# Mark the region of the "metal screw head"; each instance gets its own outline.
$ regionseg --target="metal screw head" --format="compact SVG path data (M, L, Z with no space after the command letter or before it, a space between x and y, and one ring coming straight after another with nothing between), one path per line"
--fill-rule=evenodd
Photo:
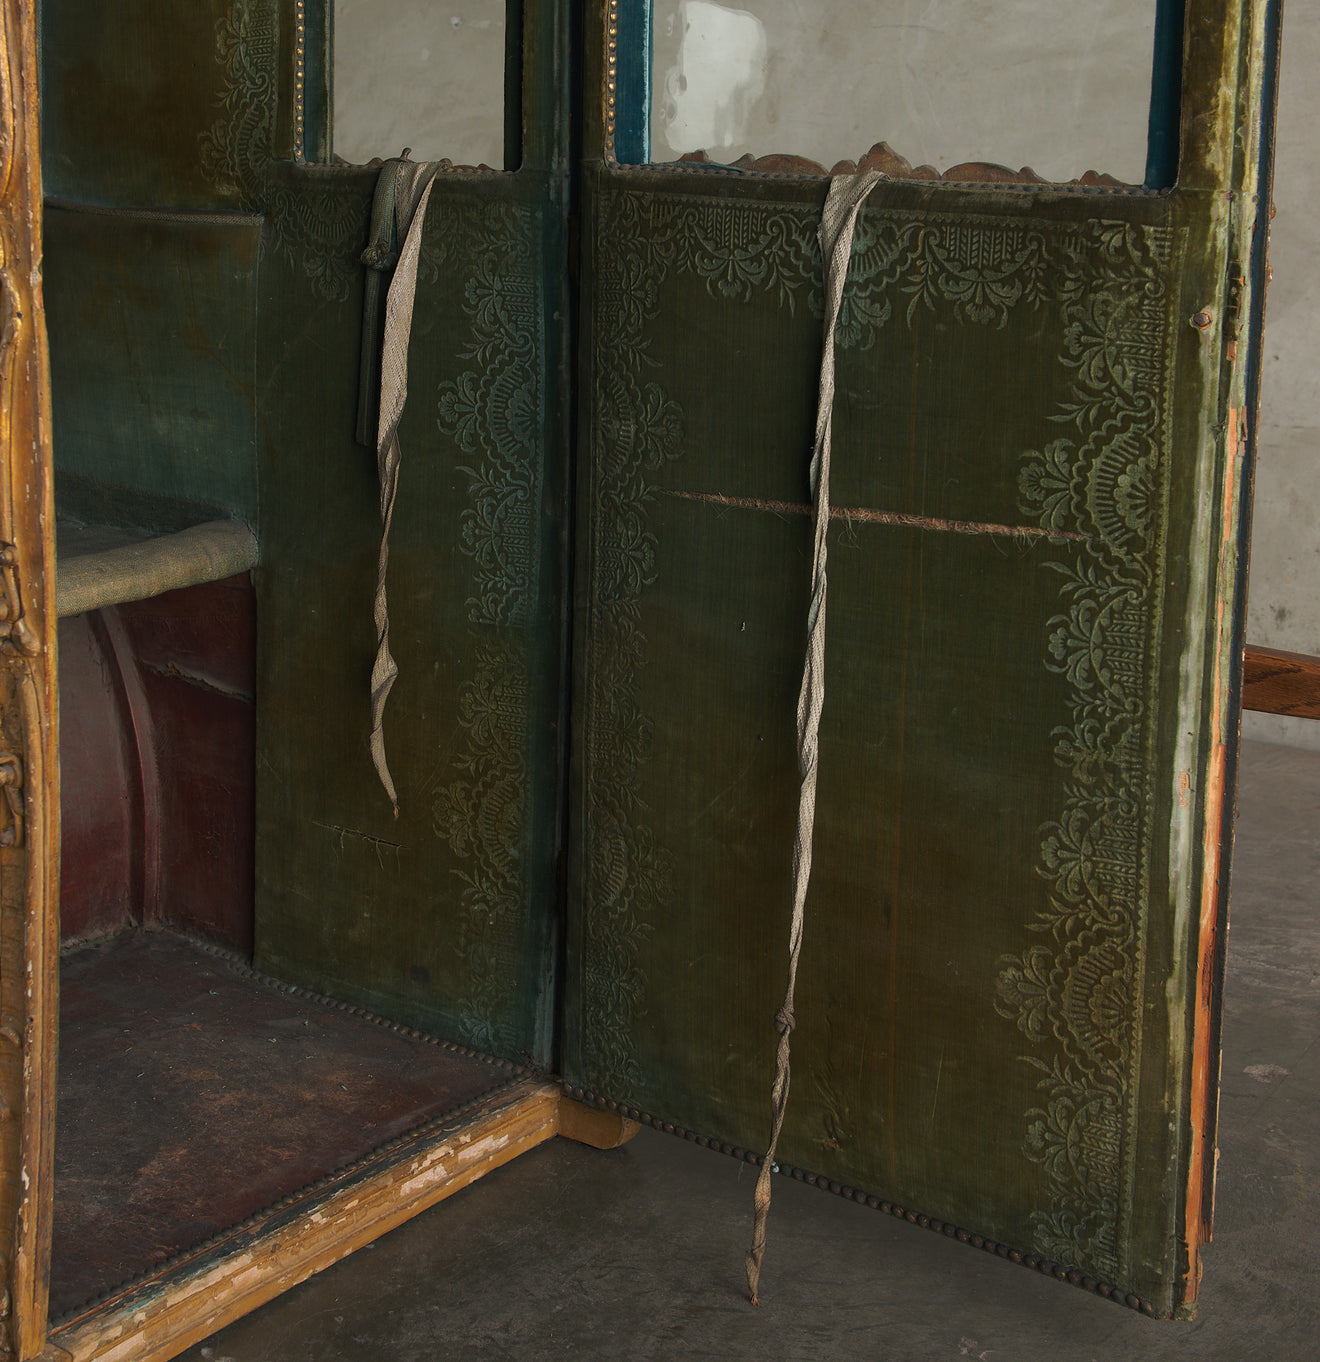
M1190 324L1198 330L1205 331L1209 329L1213 322L1212 314L1207 310L1201 310L1194 315L1190 320Z

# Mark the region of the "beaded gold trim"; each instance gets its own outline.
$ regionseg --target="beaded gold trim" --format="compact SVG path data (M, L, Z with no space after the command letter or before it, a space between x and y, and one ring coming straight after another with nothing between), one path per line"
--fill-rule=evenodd
M296 0L295 11L295 45L293 153L295 161L305 162L305 95L306 73L306 0Z

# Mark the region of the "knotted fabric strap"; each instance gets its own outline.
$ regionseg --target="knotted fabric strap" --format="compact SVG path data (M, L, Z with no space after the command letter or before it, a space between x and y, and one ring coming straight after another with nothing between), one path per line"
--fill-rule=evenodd
M857 216L864 199L885 176L876 171L833 179L824 207L819 235L825 271L825 317L814 450L809 473L815 514L811 593L808 614L808 639L797 713L800 790L792 875L792 909L786 994L774 1021L779 1036L772 1094L772 1133L755 1188L753 1240L746 1259L749 1299L758 1305L759 1278L764 1251L775 1154L784 1121L789 1090L791 1035L795 1025L794 994L803 933L805 903L811 871L818 760L818 735L823 704L827 579L827 536L830 517L829 479L834 388L834 336L850 259Z
M386 581L389 535L397 488L401 453L397 432L407 398L407 361L421 239L426 210L438 165L399 159L388 162L382 170L374 202L371 242L361 258L373 272L388 269L397 241L403 241L387 296L380 373L380 400L376 442L382 528L373 611L378 643L371 679L371 723L370 748L375 767L397 817L399 804L384 750L383 714L398 668L390 652Z
M374 449L376 445L379 413L379 382L385 284L398 259L398 244L396 240L395 201L398 162L389 161L378 175L373 202L370 240L360 259L366 270L360 364L357 440L365 447ZM409 155L405 149L403 160Z

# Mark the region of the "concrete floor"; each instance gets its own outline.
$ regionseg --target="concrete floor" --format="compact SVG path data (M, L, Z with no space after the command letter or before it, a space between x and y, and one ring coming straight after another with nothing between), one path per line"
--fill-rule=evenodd
M998 1362L1153 1362L1167 1358L1240 1361L1313 1358L1320 1352L1320 1300L1314 1227L1320 1215L1320 790L1320 753L1250 743L1244 751L1225 1024L1217 1241L1206 1251L1201 1316L1192 1324L1154 1322L1022 1268L787 1180L778 1180L759 1311L742 1296L742 1259L748 1236L752 1174L733 1161L647 1130L622 1150L602 1154L556 1139L186 1353L187 1362L419 1362L626 1357L632 1359L974 1359Z

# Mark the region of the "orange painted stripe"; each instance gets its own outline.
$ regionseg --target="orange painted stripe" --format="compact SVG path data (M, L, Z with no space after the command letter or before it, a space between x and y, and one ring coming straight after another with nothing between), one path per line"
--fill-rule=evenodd
M1185 1302L1196 1302L1201 1274L1199 1249L1211 1239L1212 1226L1205 1214L1205 1196L1214 1186L1206 1187L1207 1131L1210 1110L1219 1093L1211 1091L1212 1073L1218 1070L1212 1053L1214 976L1219 932L1220 876L1222 841L1225 833L1227 681L1223 665L1226 636L1225 586L1233 555L1236 525L1232 512L1237 490L1240 449L1239 411L1230 407L1226 443L1227 462L1221 519L1221 554L1216 592L1215 653L1211 723L1212 744L1204 802L1202 887L1199 926L1196 1002L1193 1021L1193 1052L1190 1115L1192 1131L1186 1205L1186 1234L1188 1269L1185 1280Z

